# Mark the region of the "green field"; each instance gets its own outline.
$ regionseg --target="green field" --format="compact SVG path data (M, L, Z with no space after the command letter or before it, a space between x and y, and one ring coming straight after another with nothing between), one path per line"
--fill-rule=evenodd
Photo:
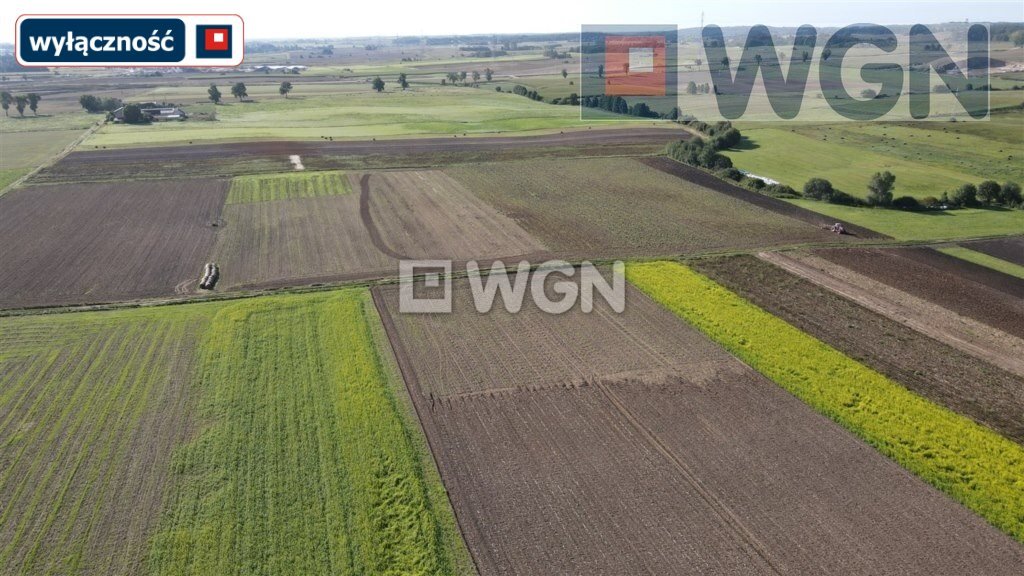
M216 107L216 121L189 120L184 122L158 123L143 126L107 125L87 140L82 148L97 146L119 147L178 144L203 141L280 140L319 140L323 137L342 139L366 139L380 137L477 134L553 130L582 127L577 108L539 103L520 96L498 93L492 89L457 87L414 88L406 91L375 93L366 85L334 85L338 91L328 92L320 85L314 93L296 80L294 96L286 99L277 94L277 86L251 86L249 92L252 102L239 102L231 98L226 85L220 87L226 94L224 105ZM192 103L205 99L206 87L192 87L188 89L177 88L161 95L170 101ZM200 108L205 111L214 107L203 103Z
M983 180L1024 182L1024 142L1021 138L1023 113L993 115L993 121L972 123L924 122L918 124L856 123L781 126L751 124L741 129L749 143L741 149L726 152L738 168L777 180L800 190L808 179L818 176L830 180L836 188L855 196L866 197L868 180L873 173L889 169L896 177L895 196L936 197L965 183L977 184Z
M945 248L940 248L939 251L958 258L993 269L1018 278L1024 279L1024 267L1011 262L963 247L949 247Z
M1024 230L1024 210L990 209L981 208L918 212L873 208L852 207L811 200L788 200L799 206L889 235L899 240L918 241L930 240L959 239L1017 234Z
M348 179L344 172L332 171L313 172L299 171L294 173L240 176L233 179L226 201L227 204L237 204L347 194L353 192Z
M6 503L0 512L0 563L10 573L300 574L463 573L469 564L440 481L429 457L367 291L349 291L109 312L79 313L0 319L0 436L3 440L0 497Z
M6 128L12 124L6 123L2 125L4 131L4 141L0 155L0 191L19 178L50 159L83 134L83 129L59 130L21 131L7 135Z
M1024 448L989 429L917 395L845 355L753 305L705 277L676 262L631 265L626 272L630 282L733 353L737 357L821 413L837 422L901 465L971 509L1020 542L1024 542Z

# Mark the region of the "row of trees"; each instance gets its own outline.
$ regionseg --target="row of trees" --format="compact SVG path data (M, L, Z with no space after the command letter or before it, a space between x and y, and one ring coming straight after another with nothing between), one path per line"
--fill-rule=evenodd
M243 100L248 97L247 88L244 82L238 82L233 84L230 90L232 96L239 100ZM215 84L211 84L208 89L208 99L215 104L219 104L223 96L219 89ZM292 90L292 84L286 81L281 83L279 89L279 93L287 98L287 94Z
M103 98L88 94L80 96L79 103L88 113L112 112L122 105L122 101L117 98L109 97Z
M859 206L871 206L909 210L990 206L1024 207L1021 186L1014 182L1009 181L1001 185L997 181L987 180L976 186L970 183L963 184L951 192L945 192L938 198L930 196L919 200L911 196L894 197L896 176L887 170L873 174L868 181L866 201L836 189L827 179L815 178L808 180L803 189L804 197L832 203Z
M13 104L21 117L24 117L24 111L27 106L33 113L33 115L37 115L38 107L38 103L42 100L41 96L36 93L30 93L23 95L15 95L3 90L0 94L0 105L4 109L5 116L9 116L9 108Z
M495 72L491 68L486 68L481 75L480 71L474 70L468 73L466 71L450 72L446 74L446 78L442 79L441 84L445 85L449 84L456 85L460 83L465 86L469 84L469 78L475 84L479 82L482 76L487 81L491 81Z

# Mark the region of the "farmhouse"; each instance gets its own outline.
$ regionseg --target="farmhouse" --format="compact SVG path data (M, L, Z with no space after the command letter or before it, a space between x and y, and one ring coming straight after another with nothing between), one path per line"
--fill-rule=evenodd
M183 121L189 117L186 112L180 108L175 106L161 106L154 103L145 103L140 105L142 113L148 116L153 121L170 121L174 120ZM119 123L124 122L124 106L113 111L114 122Z

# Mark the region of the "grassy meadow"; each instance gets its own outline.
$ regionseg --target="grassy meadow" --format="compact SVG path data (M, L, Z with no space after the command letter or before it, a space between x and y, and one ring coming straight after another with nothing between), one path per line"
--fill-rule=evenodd
M261 140L296 140L393 138L407 136L491 135L509 132L549 131L587 126L580 121L578 108L534 102L524 97L483 88L459 87L417 87L401 92L391 83L383 93L373 92L366 83L334 85L335 91L328 91L327 86L319 85L313 89L296 78L294 92L287 99L277 94L277 85L253 85L248 88L251 101L241 102L230 97L228 84L220 86L225 95L224 104L215 107L207 103L198 105L203 112L216 111L216 121L191 120L184 122L158 123L141 126L107 125L85 142L82 148L185 144L191 142ZM206 96L205 86L154 91L150 96L180 103L201 102Z

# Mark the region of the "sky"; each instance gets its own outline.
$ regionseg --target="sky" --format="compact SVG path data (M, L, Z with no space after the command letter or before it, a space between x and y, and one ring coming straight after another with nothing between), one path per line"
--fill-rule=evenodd
M905 24L957 21L1024 21L1024 0L961 0L957 2L917 0L822 0L814 2L803 0L588 0L565 2L557 0L308 0L273 1L265 0L176 0L165 5L173 13L233 13L244 18L246 39L303 38L330 38L372 36L427 35L579 31L581 24L674 24L682 28L700 26L702 11L705 23L723 26L762 24L773 26L841 26L854 23ZM20 14L74 14L83 12L81 0L7 0L0 10L0 42L13 42L14 23ZM148 13L160 13L156 3L140 3L136 0L97 0L87 3L92 13L131 13L146 5Z

